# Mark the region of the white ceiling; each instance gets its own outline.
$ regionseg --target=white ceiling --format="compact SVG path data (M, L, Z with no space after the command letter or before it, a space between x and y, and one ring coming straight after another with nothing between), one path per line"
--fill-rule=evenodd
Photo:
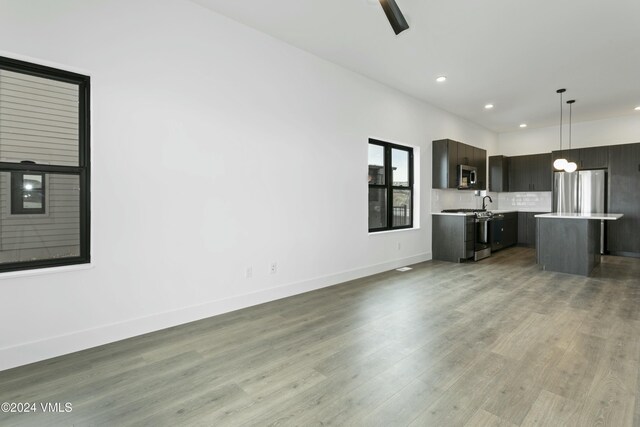
M555 89L567 87L565 100L574 98L574 122L634 114L640 115L633 107L640 105L640 0L396 0L412 28L395 36L378 2L374 0L193 0L201 5L344 67L364 75L498 132L515 131L523 121L531 128L557 125L559 120L559 99ZM435 83L435 78L443 74L449 78L444 84ZM493 110L484 110L486 103L496 104Z

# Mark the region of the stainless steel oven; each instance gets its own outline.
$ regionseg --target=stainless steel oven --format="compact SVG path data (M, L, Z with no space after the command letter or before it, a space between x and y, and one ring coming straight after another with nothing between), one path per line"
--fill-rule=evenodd
M476 224L476 236L474 256L474 260L477 261L491 256L490 226L490 222L492 218L491 213L476 213L475 226Z

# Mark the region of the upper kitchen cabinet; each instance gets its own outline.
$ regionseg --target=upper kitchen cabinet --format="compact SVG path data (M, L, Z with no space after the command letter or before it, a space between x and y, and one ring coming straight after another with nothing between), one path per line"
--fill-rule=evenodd
M545 154L539 154L531 156L532 158L532 168L531 173L532 191L552 191L552 173L553 175L552 156L549 152Z
M432 178L432 188L439 189L458 188L457 175L457 169L458 165L466 165L476 167L477 171L477 184L471 189L486 189L486 151L472 146L448 139L433 141Z
M477 182L476 189L481 190L487 190L487 151L479 148L473 147L473 161L472 166L477 167Z
M627 144L609 147L609 178L610 182L609 205L609 212L622 213L624 217L616 221L611 221L608 225L608 250L615 255L623 255L640 256L640 202L638 198L638 188L640 188L640 144Z
M582 169L591 169L606 168L608 167L609 153L608 147L592 147L590 148L586 148L580 149L580 160L579 167Z
M574 149L569 150L555 151L552 154L554 159L562 157L566 159L570 162L575 162L579 169L592 169L607 168L608 166L609 151L608 147L592 147L588 148Z
M489 159L489 191L496 192L509 192L509 178L508 174L509 164L509 158L505 156L491 156Z
M432 176L432 188L444 189L457 187L457 179L456 174L458 154L458 142L451 140L439 140L433 141Z
M472 165L474 156L474 147L468 145L463 143L458 143L458 158L457 163L461 165Z
M508 183L509 191L513 192L530 191L530 173L528 165L528 156L515 156L509 158Z
M541 154L509 157L508 184L508 191L515 192L538 191L552 191L552 154Z

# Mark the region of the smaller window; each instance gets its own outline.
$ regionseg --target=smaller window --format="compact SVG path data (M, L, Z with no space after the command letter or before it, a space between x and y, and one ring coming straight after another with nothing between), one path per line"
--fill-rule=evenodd
M42 173L20 172L12 172L11 177L11 214L45 214L45 175Z
M408 228L413 227L413 148L402 146L381 141L370 139L368 153L369 217L369 232Z

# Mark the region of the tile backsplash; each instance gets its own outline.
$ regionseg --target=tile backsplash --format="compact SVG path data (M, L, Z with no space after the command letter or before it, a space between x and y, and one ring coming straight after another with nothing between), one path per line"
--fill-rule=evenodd
M520 211L543 212L551 212L552 208L552 192L516 192L512 193L499 193L498 201L499 209L515 209Z
M482 197L476 196L474 191L467 190L447 189L432 189L431 198L431 212L440 212L444 209L466 208L473 209L481 208L482 204ZM489 209L498 209L498 197L499 193L487 192L485 193L492 198L493 202L488 204Z
M552 202L552 192L538 192L502 193L486 192L492 199L494 203L488 203L489 209L499 210L512 209L520 211L547 212L551 212ZM431 212L440 212L444 209L467 208L477 209L482 207L482 197L478 196L472 191L449 189L431 189Z

